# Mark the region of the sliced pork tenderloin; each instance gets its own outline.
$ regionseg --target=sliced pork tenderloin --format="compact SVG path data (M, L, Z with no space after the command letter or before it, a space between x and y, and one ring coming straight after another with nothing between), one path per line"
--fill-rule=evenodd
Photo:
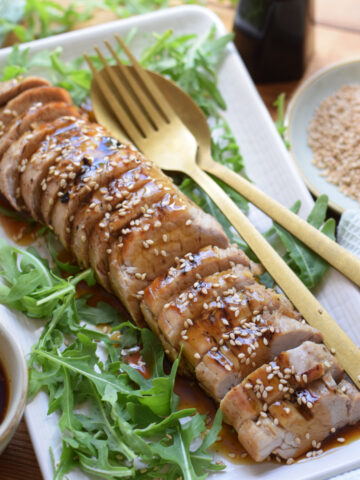
M76 256L79 263L85 266L89 266L89 244L93 229L100 223L105 224L110 221L110 217L121 210L121 216L125 216L125 211L122 211L122 207L126 206L128 210L132 208L127 206L129 202L128 198L151 181L150 173L154 167L141 163L129 170L110 181L108 185L101 188L94 192L87 204L80 206L74 217L71 228L71 250Z
M44 105L42 104L35 104L32 106L19 117L16 117L8 126L4 134L0 139L0 162L3 155L6 151L14 142L18 140L21 135L27 131L33 131L40 124L44 124L49 123L60 117L67 116L79 117L78 109L63 102L51 102Z
M80 209L83 204L90 205L91 198L92 194L101 188L107 186L111 180L121 177L122 174L129 171L134 164L142 164L144 168L142 178L147 169L147 178L160 179L165 178L161 170L150 162L145 162L142 154L128 145L119 146L119 144L113 143L115 151L111 156L106 152L103 160L100 159L98 168L94 168L95 161L72 181L68 181L68 185L62 189L63 197L56 201L51 216L51 223L55 231L59 233L60 240L66 247L70 247L71 241L71 226L76 212ZM113 196L111 200L107 196L107 204L115 206L120 203L117 197ZM137 180L133 179L135 183L129 184L128 188L135 188ZM134 174L140 177L140 172ZM119 190L117 193L122 194ZM65 195L66 201L63 200Z
M200 319L201 315L206 315L210 302L217 302L217 297L225 291L242 286L255 283L255 279L250 270L242 264L238 264L228 270L217 272L202 279L197 281L178 296L164 306L157 319L157 323L160 330L173 345L177 345L181 338L181 333L184 329L184 323L189 319L193 323Z
M288 348L297 347L303 340L321 341L321 334L311 327L288 317L275 313L268 316L264 327L257 329L251 328L252 334L244 337L239 333L248 334L248 329L241 329L231 338L229 333L223 333L224 346L226 346L238 362L231 361L227 367L223 362L216 364L215 347L205 355L197 366L195 372L204 389L214 398L220 402L229 391L227 378L236 377L236 382L232 384L230 388L239 383L251 372L275 357L278 352L277 345L281 344Z
M283 352L271 362L263 365L251 373L238 385L226 394L221 402L220 407L227 421L233 425L236 431L247 420L253 420L259 417L261 411L267 411L267 407L274 402L286 398L293 394L296 388L301 387L315 380L322 378L326 372L332 373L339 379L343 373L336 360L323 344L317 344L311 341L307 341L293 349Z
M269 407L269 413L276 423L283 428L286 433L284 439L279 446L272 451L273 454L285 459L293 459L311 449L315 452L321 448L321 442L328 437L329 434L338 430L350 423L357 423L360 419L359 410L355 418L350 418L349 412L354 410L353 406L354 400L351 396L343 392L341 388L329 388L322 380L311 383L307 388L297 392L297 398L306 398L311 408L304 405L300 406L293 401L284 401L274 404Z
M13 143L3 156L0 163L0 188L2 192L6 197L10 204L17 210L27 210L21 194L20 181L21 175L30 159L41 146L42 141L48 142L47 137L49 138L57 129L65 127L74 122L77 117L66 117L62 117L49 124L42 124L36 127L34 130L23 133L20 138ZM69 106L70 110L73 107Z
M170 302L188 288L198 281L216 272L227 270L236 264L242 264L245 266L250 266L250 262L247 256L237 246L232 246L226 249L220 249L217 247L208 246L193 254L189 254L185 257L181 259L163 275L155 279L145 290L141 308L145 318L149 324L153 324L157 322L157 318L166 303Z
M169 193L164 199L150 207L153 212L150 219L144 215L139 218L139 224L131 228L129 232L122 235L122 246L117 245L113 248L109 258L110 272L110 281L115 292L122 300L135 320L139 323L143 319L140 309L140 302L144 290L156 277L165 273L174 263L176 257L180 258L189 253L194 253L204 246L211 245L225 248L229 246L229 242L221 226L210 216L206 214L199 209L179 191L173 187L173 194Z
M99 125L89 123L81 129L80 137L76 134L71 136L68 140L68 144L64 148L49 169L46 176L42 180L41 185L42 189L41 202L41 217L43 222L52 226L52 213L58 202L66 204L69 202L69 190L74 184L78 185L78 190L85 190L85 192L90 193L100 187L98 181L99 177L104 177L113 170L112 164L112 160L116 155L116 150L112 146L116 144L116 140L110 139L105 129ZM66 224L66 217L59 217L57 229L58 235L60 234L60 226L63 219ZM63 236L62 241L68 232L62 232ZM66 212L62 211L61 213L66 215Z
M4 106L0 112L0 124L6 132L7 125L23 113L27 111L30 107L51 102L63 102L70 105L73 103L70 94L62 88L49 86L44 86L40 87L32 88L24 91L11 100Z
M98 280L101 285L108 290L112 290L109 277L109 256L115 247L115 243L122 246L122 237L131 230L131 228L140 223L139 217L151 218L153 211L149 206L156 202L161 201L173 188L170 181L165 178L161 180L152 180L148 182L142 187L137 190L131 191L115 210L107 215L99 222L95 226L90 237L89 248L89 256L90 264L94 270Z
M3 82L0 83L0 107L2 107L12 99L26 90L44 86L50 86L50 83L46 80L39 77L30 76L28 77L21 77Z
M70 119L64 123L61 118L52 123L56 129L50 134L46 135L40 145L32 156L27 158L20 167L21 172L20 181L20 192L26 208L36 220L42 220L41 207L41 199L43 188L46 188L44 181L49 173L49 169L55 164L57 158L65 154L69 155L69 150L75 142L79 144L79 138L82 138L84 129L89 129L87 122L82 119ZM58 183L61 181L58 177Z

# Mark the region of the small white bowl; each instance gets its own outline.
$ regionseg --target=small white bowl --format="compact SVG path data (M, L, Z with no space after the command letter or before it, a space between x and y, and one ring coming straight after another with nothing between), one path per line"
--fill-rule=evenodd
M5 448L14 434L22 416L24 410L26 399L28 380L28 373L25 358L21 348L15 338L6 328L2 323L0 318L0 362L8 381L9 391L9 399L5 415L0 425L0 455Z
M296 91L288 105L285 120L287 128L287 139L290 144L290 151L308 188L316 197L323 193L327 194L329 198L329 205L340 214L346 209L359 208L359 202L343 194L336 185L328 182L324 177L320 175L321 171L312 164L313 153L308 144L308 126L321 102L344 85L356 83L360 83L360 59L356 58L335 63L319 71L304 82Z

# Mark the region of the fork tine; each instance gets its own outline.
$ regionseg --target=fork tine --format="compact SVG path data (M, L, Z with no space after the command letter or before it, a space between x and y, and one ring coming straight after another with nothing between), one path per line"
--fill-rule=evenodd
M169 122L171 118L177 117L174 111L164 96L150 77L144 68L142 68L123 41L116 33L115 37L118 42L130 60L136 72L139 76L146 87L151 94L157 106Z
M84 57L90 68L96 81L108 104L122 126L125 130L129 138L137 145L141 142L142 132L140 132L138 128L131 120L125 111L123 107L99 73L88 56L84 53ZM127 119L126 126L123 122L123 119Z
M138 105L133 99L128 89L121 79L116 74L102 54L100 50L95 46L95 50L97 53L117 91L120 95L123 102L129 110L129 111L135 122L142 131L142 132L146 138L149 135L152 129L148 119Z
M138 88L134 93L148 115L151 121L157 129L163 122L164 124L164 120L157 109L153 105L146 94L145 94L141 88ZM129 85L134 86L134 79L137 83L138 80L134 78L133 74L124 66L119 57L109 42L106 40L104 42L115 60L122 76L125 78Z

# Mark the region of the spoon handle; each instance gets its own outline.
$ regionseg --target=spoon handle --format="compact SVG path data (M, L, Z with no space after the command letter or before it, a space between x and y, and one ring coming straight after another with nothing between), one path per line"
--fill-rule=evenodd
M360 287L360 260L345 249L271 197L262 191L243 177L222 165L213 161L207 163L206 171L217 177L229 185L235 190L292 234L329 263L331 265Z
M332 352L336 352L337 360L360 389L360 350L346 334L319 302L253 225L243 213L210 176L199 167L195 165L185 172L208 194L250 247L264 267L270 274L276 283L300 312L308 323L323 333L324 342Z

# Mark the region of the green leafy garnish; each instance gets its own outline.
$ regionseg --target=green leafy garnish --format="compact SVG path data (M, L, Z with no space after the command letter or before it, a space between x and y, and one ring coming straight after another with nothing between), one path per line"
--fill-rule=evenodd
M284 114L285 110L285 93L281 93L273 104L277 109L277 119L275 123L277 129L287 148L290 148L290 145L285 136L286 135L285 116Z
M285 252L283 258L308 288L312 289L319 283L328 269L328 263L282 227L273 222L273 227L264 235L275 244L279 242ZM316 201L312 210L307 218L308 223L309 223L333 240L335 240L335 234L336 224L333 218L326 219L326 215L328 202L328 197L322 194ZM297 214L301 205L300 200L293 205L292 210Z
M168 0L78 0L74 1L67 6L54 0L3 0L4 4L0 8L0 46L6 34L13 33L20 42L26 42L68 31L82 23L92 18L97 11L101 10L110 11L116 16L120 18L128 17L132 15L142 14L156 10L169 7L171 2ZM193 0L185 0L181 3L204 3Z

